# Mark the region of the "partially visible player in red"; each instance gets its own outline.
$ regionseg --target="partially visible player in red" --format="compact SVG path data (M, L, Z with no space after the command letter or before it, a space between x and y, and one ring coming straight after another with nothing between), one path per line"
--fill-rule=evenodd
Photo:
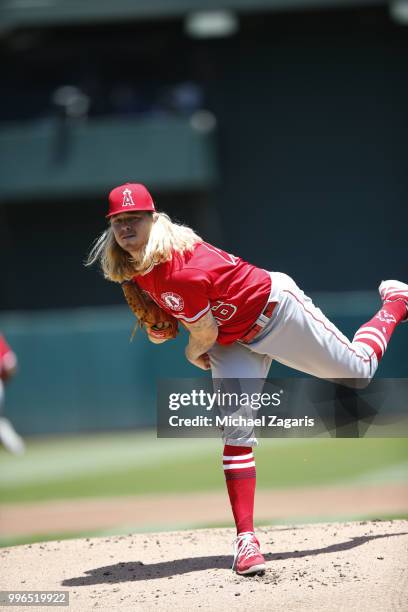
M2 415L4 405L5 385L16 373L17 369L17 357L10 347L0 332L0 441L6 449L15 454L21 454L25 451L25 446L22 438L18 435L10 421Z
M192 229L172 222L166 214L157 212L148 190L142 184L126 184L113 189L109 196L109 227L97 240L88 258L88 265L99 260L106 278L115 282L132 280L166 311L179 319L190 333L185 353L189 362L205 370L211 369L213 380L238 379L251 391L266 378L273 359L321 379L372 379L397 323L407 319L408 299L408 285L397 281L384 281L379 288L382 306L372 319L362 326L351 341L338 330L286 274L263 270L202 240ZM253 512L256 472L252 449L257 443L253 430L225 427L223 431L224 450L223 463L228 491L237 530L233 568L240 574L253 574L264 571L265 563L254 532ZM150 337L155 344L166 341Z

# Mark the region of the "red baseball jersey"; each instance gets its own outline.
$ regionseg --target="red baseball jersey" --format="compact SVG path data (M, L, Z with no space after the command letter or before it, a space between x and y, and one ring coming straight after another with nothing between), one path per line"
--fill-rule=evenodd
M244 336L266 306L271 290L271 278L268 272L252 265L241 259L203 241L195 245L193 251L184 254L174 253L171 261L153 266L143 275L136 276L133 280L158 304L167 312L187 323L196 322L211 309L219 327L217 342L221 344L230 344Z
M7 343L3 335L0 333L0 377L7 371L12 369L16 366L17 362L16 356L10 347Z

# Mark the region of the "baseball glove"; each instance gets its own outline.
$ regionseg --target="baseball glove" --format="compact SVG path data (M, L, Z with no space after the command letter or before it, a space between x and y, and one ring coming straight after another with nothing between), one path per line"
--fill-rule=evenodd
M124 281L121 284L124 295L130 308L138 320L133 330L131 338L132 340L138 327L145 328L147 333L155 338L164 340L175 338L178 332L178 322L176 318L167 313L159 306L144 292L132 281Z

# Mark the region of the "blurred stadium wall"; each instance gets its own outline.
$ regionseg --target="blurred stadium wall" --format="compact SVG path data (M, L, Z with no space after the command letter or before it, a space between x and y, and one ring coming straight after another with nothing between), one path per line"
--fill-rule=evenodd
M0 100L0 239L3 267L0 289L0 326L18 354L21 371L8 390L7 410L23 434L126 427L153 424L156 377L161 376L195 376L198 372L183 360L184 337L177 340L178 347L153 347L140 335L132 345L127 342L132 323L118 288L82 265L91 242L105 227L106 194L113 185L128 180L147 182L160 209L196 228L204 237L262 267L289 273L349 336L379 304L375 289L382 278L407 278L408 175L406 171L408 30L385 1L227 0L231 30L192 37L186 18L192 10L217 8L218 1L165 0L72 3L62 0L45 5L11 2L0 6L0 52L3 70L3 91ZM407 362L402 336L397 334L382 365L380 376L406 376ZM274 367L270 374L283 375L282 367Z

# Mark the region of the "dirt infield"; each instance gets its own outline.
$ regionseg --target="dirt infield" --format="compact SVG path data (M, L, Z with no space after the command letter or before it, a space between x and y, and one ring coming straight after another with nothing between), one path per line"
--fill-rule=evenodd
M70 608L58 608L82 612L95 609L132 611L137 610L216 610L297 611L301 610L334 611L358 609L360 611L406 610L408 598L408 520L320 524L289 527L259 528L258 533L267 562L267 571L263 577L240 577L231 572L231 544L234 534L232 529L219 529L132 535L54 542L9 548L0 550L1 569L0 590L68 590L70 594Z
M167 528L174 529L184 525L188 526L232 523L232 515L226 493L222 491L184 494L146 495L134 497L119 497L108 499L84 499L49 501L26 504L3 504L0 509L0 536L6 537L53 533L73 532L113 528L123 525L134 526L137 530ZM408 514L408 488L406 484L394 483L378 486L342 487L338 486L264 490L258 490L256 496L256 518L261 523L307 520L310 516L321 520L368 516Z

